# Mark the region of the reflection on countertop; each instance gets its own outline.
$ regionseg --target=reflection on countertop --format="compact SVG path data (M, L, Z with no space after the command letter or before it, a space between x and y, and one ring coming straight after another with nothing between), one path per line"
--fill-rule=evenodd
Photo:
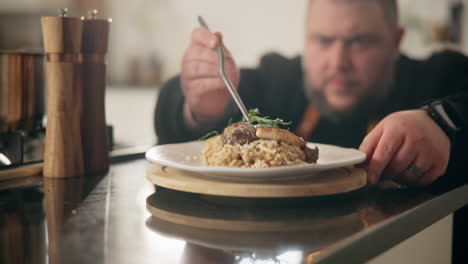
M304 198L272 198L268 199L248 198L229 198L185 193L158 187L157 192L147 198L147 208L153 215L146 220L146 225L156 233L186 241L187 245L184 251L182 263L234 263L252 263L256 260L269 260L273 263L302 263L307 260L307 263L315 263L321 250L341 240L352 236L410 208L430 199L433 195L423 192L415 192L403 189L396 185L389 188L384 184L378 187L367 187L361 190L345 194ZM192 259L194 255L203 258L204 262L197 262ZM223 262L216 262L222 257L229 260ZM211 253L205 254L208 249Z
M388 232L388 223L421 209L453 193L452 202L458 201L456 191L434 192L428 189L412 189L395 186L369 186L350 193L311 198L269 199L228 199L180 192L153 186L144 178L148 163L142 159L113 164L108 174L99 176L67 179L41 179L35 182L24 181L24 186L17 182L9 189L0 191L0 263L191 263L251 263L255 259L281 260L285 263L318 263L322 255L334 254L336 245L345 242L355 247L359 239L377 231ZM425 216L421 210L420 217Z
M37 264L46 263L46 225L44 221L45 214L42 202L43 200L43 193L36 188L19 189L0 191L0 263Z
M209 197L159 188L156 193L147 198L147 207L153 216L148 218L146 224L152 230L161 234L178 238L191 244L218 250L231 255L233 259L263 259L280 260L289 252L295 252L301 255L312 253L321 249L334 242L358 232L365 227L356 203L344 203L341 197L295 199L261 199L237 198L230 201L214 202L215 197ZM185 263L196 263L184 256ZM191 254L197 253L191 248Z

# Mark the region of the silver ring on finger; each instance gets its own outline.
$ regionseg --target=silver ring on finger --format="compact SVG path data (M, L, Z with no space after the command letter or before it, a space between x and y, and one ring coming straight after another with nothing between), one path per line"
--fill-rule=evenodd
M421 178L424 174L424 172L418 167L413 163L411 163L409 167L408 166L407 171L413 174L418 178Z

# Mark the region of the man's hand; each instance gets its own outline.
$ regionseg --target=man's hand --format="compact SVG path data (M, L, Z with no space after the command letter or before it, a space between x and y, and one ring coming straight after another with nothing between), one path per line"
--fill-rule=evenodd
M368 176L368 181L372 184L377 182L380 178L387 179L391 179L397 182L406 184L425 185L430 184L445 172L448 164L450 152L450 141L447 135L443 131L429 116L425 110L410 110L393 113L382 120L366 137L363 141L359 149L367 154ZM419 177L408 169L412 164L418 168L423 174Z
M218 45L222 45L222 37L220 33L211 33L205 28L199 27L193 30L191 38L191 42L184 55L182 63L181 84L185 99L184 112L184 116L189 125L193 127L198 127L205 122L209 123L217 120L222 117L231 98L231 96L222 79L219 73L218 55L215 49ZM226 73L237 88L240 80L240 74L231 55L223 46L225 53L225 65Z

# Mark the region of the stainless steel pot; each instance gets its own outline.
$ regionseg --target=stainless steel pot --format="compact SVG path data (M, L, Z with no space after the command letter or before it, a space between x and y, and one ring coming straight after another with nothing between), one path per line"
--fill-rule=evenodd
M0 51L0 132L8 132L20 130L31 131L40 128L45 112L45 54L38 52L10 51Z

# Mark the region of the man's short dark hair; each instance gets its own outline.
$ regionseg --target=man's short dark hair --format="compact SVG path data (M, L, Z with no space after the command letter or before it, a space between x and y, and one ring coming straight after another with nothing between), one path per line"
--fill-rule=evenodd
M376 3L382 7L384 14L386 20L390 26L394 29L398 28L398 9L397 0L329 0L332 1L350 2L355 1L375 1ZM309 0L309 6L310 6L313 0Z

